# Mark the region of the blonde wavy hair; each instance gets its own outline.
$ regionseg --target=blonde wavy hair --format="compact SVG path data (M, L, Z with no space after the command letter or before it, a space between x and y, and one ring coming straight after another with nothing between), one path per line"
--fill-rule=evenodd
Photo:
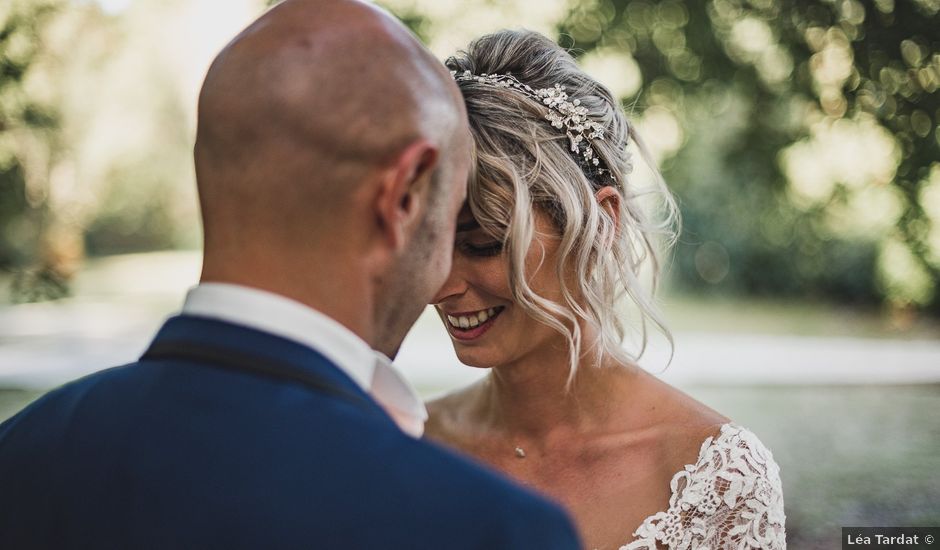
M679 221L676 203L632 124L608 89L582 71L567 52L545 36L534 32L504 30L475 39L466 49L446 60L448 68L459 73L511 75L534 89L551 88L559 83L588 110L588 119L604 126L603 138L590 141L604 171L593 170L571 152L565 131L554 127L544 117L549 108L516 89L491 85L471 79L457 79L467 106L473 142L474 166L468 186L468 202L472 213L485 232L503 242L512 297L529 315L559 332L567 339L570 363L569 384L573 381L582 354L593 351L599 360L607 353L622 362L635 363L647 348L649 322L656 326L672 344L672 337L653 299L662 267L660 244L665 249L675 244ZM561 285L563 302L552 301L534 292L527 282L525 260L535 236L534 211L547 212L560 234L558 262L553 266ZM615 306L625 295L637 305L642 343L635 355L624 350L625 325ZM655 174L653 186L636 190L627 177L633 170L627 145L632 140ZM595 199L595 193L606 185L619 193L619 222ZM582 322L594 327L600 336L583 351ZM652 194L658 207L648 213L640 198ZM642 284L641 271L648 262L652 272L649 288ZM573 269L574 286L567 284Z

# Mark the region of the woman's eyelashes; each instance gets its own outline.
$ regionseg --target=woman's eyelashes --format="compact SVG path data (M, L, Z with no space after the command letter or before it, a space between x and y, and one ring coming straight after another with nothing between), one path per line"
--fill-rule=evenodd
M476 242L472 242L464 240L457 240L456 247L458 251L466 256L475 257L490 257L495 256L501 253L503 248L503 243L499 241Z

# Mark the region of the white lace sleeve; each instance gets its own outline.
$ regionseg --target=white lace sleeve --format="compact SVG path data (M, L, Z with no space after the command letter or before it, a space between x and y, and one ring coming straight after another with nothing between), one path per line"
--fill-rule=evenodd
M747 550L751 549L781 550L786 548L784 507L779 469L770 452L751 432L734 424L725 424L717 437L708 439L703 443L698 461L676 474L671 483L670 509L648 517L634 534L635 540L620 550L655 550L662 547L671 550Z

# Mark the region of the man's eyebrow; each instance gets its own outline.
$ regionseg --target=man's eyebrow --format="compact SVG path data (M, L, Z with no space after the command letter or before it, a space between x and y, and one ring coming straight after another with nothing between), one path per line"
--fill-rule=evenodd
M466 232L474 230L480 227L479 223L476 219L472 219L465 222L458 224L456 228L456 232Z

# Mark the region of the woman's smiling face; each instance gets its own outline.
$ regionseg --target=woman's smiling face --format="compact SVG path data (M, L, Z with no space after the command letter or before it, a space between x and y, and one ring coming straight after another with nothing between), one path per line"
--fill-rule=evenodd
M535 319L513 300L509 277L509 263L501 241L495 239L484 231L473 217L466 204L458 217L452 268L448 278L432 300L452 339L458 358L465 364L478 367L494 367L511 362L536 350L545 349L555 341L561 344L556 351L564 351L563 338L558 332ZM555 273L559 238L549 216L536 210L534 215L535 236L526 256L526 268L529 285L536 295L555 301L561 300L561 288Z

